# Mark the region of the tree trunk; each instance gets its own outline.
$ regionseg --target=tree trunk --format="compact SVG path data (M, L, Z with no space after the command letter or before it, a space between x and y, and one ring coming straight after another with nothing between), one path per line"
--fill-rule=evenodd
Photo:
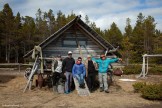
M130 65L129 64L129 53L128 55L129 51L127 49L126 53L127 51L126 56L126 66Z
M24 43L24 56L26 54L26 50L25 45Z
M16 54L15 59L15 63L18 63L19 59L19 55L18 50L17 48L15 52Z
M10 63L10 45L9 43L8 52L8 58L7 62Z
M6 40L5 47L6 51L5 49L6 53L6 63L8 60L8 49L7 45L8 47L7 42L8 44L7 39L7 33L6 36Z
M1 53L2 47L0 45L0 59L2 55L1 56L2 51Z

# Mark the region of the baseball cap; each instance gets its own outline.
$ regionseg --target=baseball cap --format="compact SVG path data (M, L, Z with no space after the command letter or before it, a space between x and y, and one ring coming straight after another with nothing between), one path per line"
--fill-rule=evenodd
M68 54L72 54L72 51L68 51Z

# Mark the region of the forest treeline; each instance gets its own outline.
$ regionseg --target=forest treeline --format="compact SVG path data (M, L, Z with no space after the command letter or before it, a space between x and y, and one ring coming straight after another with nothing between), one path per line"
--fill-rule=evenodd
M45 12L40 9L37 10L36 14L36 18L34 18L30 16L23 16L18 12L15 17L9 4L5 4L2 10L0 10L0 62L23 62L23 55L27 53L29 50L33 49L34 45L37 45L56 31L63 26L76 17L76 14L72 12L68 15L66 15L59 10L55 15L51 9L47 12ZM131 20L130 18L126 18L126 24L125 29L123 34L115 22L112 22L112 24L106 26L110 29L101 30L99 26L98 28L95 23L90 21L88 15L85 16L85 23L88 25L115 47L119 46L119 52L124 60L124 62L128 64L129 62L133 63L137 63L142 61L142 55L147 53L148 54L161 54L162 52L162 34L159 29L158 31L156 28L156 22L153 16L145 16L141 13L139 13L137 17L136 23L134 27L131 26ZM161 59L156 59L155 62L159 64L162 59Z

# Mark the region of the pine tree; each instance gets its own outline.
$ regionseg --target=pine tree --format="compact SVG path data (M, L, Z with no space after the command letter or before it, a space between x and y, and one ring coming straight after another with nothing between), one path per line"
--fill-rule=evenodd
M44 40L49 36L49 31L47 22L46 17L46 13L44 12L40 9L39 8L36 14L36 23L35 21L36 25L37 30L36 28L37 32L36 30L36 35L40 36L39 37L39 40L43 41Z
M20 47L20 43L21 39L20 41L22 35L21 28L22 28L21 19L20 13L18 12L14 20L14 35L12 41L13 39L12 46L13 54L14 56L12 57L15 57L15 62L18 63L19 61L19 55Z
M90 25L90 21L88 15L86 15L85 18L85 23L88 25Z
M123 37L121 31L120 30L114 22L113 22L110 28L110 30L109 28L106 32L107 37L106 37L112 45L116 47L119 46L121 47L121 42Z
M131 21L128 17L126 20L126 24L124 36L122 42L122 52L121 52L124 58L125 58L126 64L127 66L129 63L129 58L130 58L132 53L131 48L132 50L132 45L130 41L130 37L132 36L132 26L130 25Z
M38 45L40 41L40 37L37 33L36 35L36 25L34 21L34 18L33 18L29 16L25 16L25 18L23 17L22 19L24 23L23 22L22 31L23 31L22 33L22 37L21 41L22 39L21 43L23 51L24 56L26 52L31 50L34 46L34 45Z
M139 13L139 16L138 14L136 24L133 30L132 37L131 36L130 40L133 45L134 56L133 54L132 59L135 61L133 62L138 62L142 61L141 57L144 53L145 52L144 49L144 43L143 45L144 41L144 23L145 15L144 17L142 13Z
M131 42L133 43L133 47L134 53L135 51L133 58L134 56L134 60L136 60L136 62L142 61L141 58L142 55L147 53L148 54L152 53L154 45L152 44L154 44L155 30L156 25L155 21L153 17L149 16L145 18L142 13L139 13L138 17L137 18L136 24L133 30L133 35L132 33Z
M3 15L2 15L4 19L4 35L3 42L5 43L3 43L5 46L6 52L5 50L6 55L5 53L6 57L6 60L9 64L10 60L11 48L11 44L14 31L14 18L12 10L9 5L10 4L5 4L3 9L2 12Z
M62 17L63 14L60 9L57 14L57 20L56 18L57 24L57 31L60 27L61 29Z
M144 49L147 54L148 54L152 53L154 45L155 30L156 24L154 18L152 16L148 16L144 21Z
M71 13L71 14L67 16L67 22L69 22L75 18L76 17L75 12L74 14L72 10Z
M4 19L2 11L0 11L0 60L3 61L4 49L4 44L1 43L3 43L4 33Z
M44 16L46 20L48 25L49 35L53 34L55 32L56 24L55 17L52 10L51 9L46 13L45 11Z
M132 35L132 27L130 23L131 23L131 19L129 18L127 18L126 21L125 33L124 36L131 37Z

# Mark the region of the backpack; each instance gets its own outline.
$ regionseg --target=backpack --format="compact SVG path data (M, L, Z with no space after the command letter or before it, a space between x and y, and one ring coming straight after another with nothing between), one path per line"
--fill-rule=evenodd
M119 76L120 76L124 73L123 72L120 68L118 68L114 70L113 74Z

